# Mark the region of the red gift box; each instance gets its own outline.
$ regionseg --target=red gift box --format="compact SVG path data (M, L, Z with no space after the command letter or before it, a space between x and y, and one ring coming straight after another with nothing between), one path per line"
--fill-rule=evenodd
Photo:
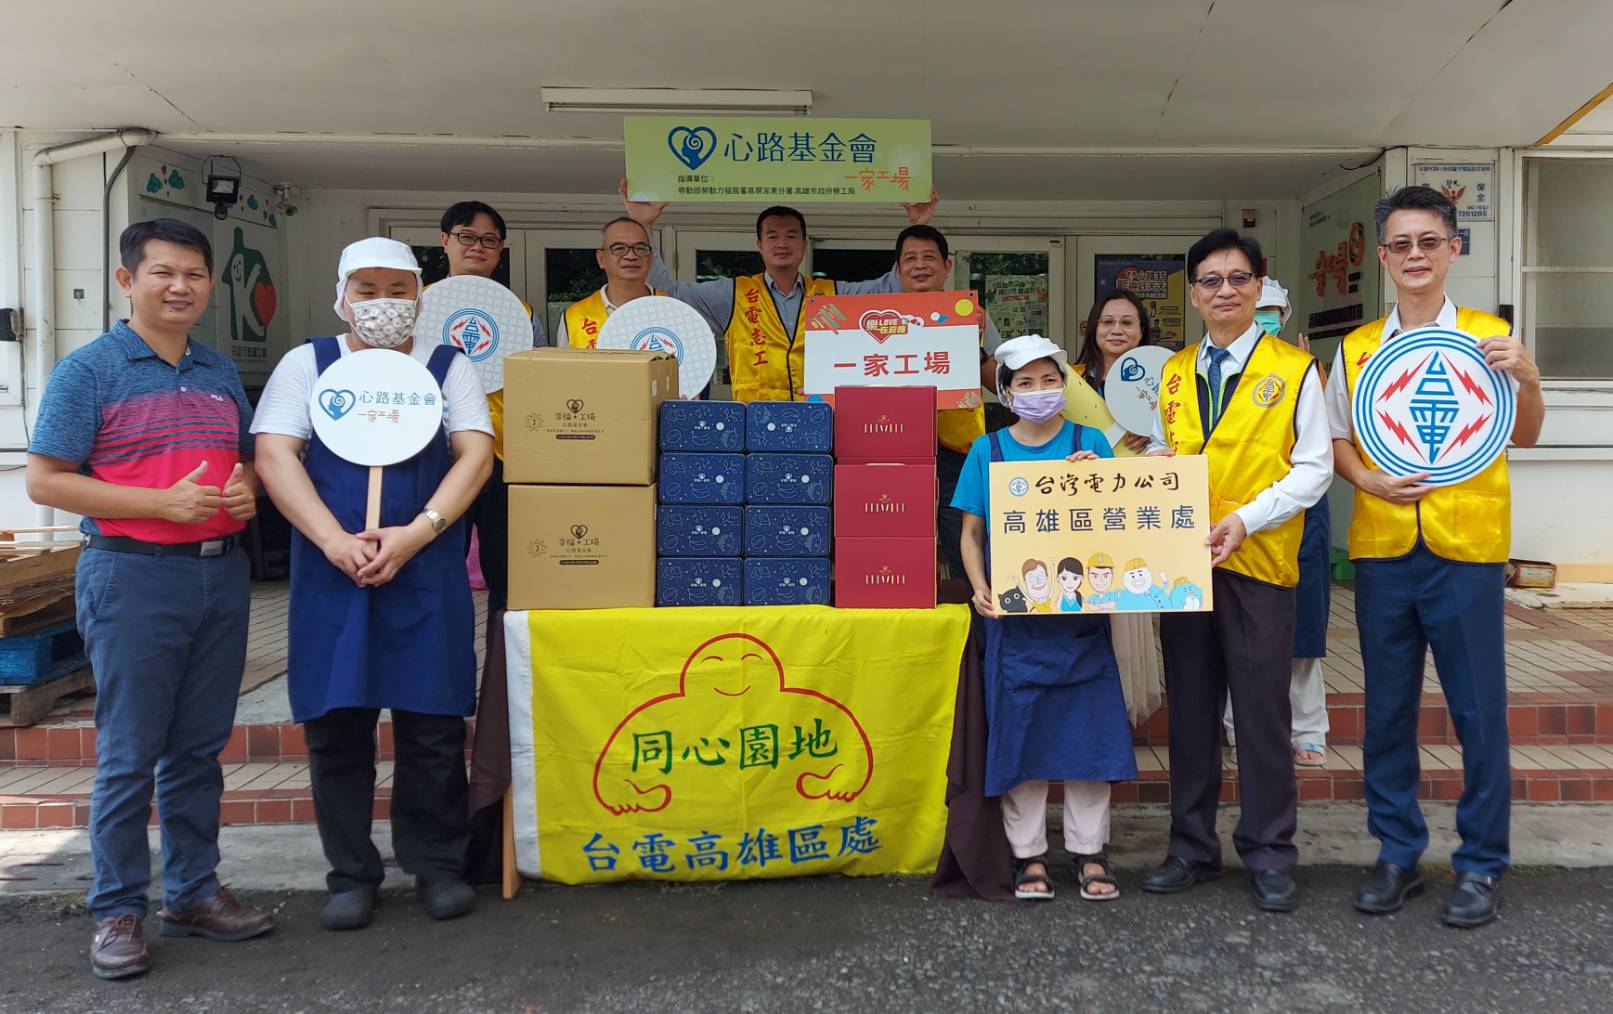
M886 387L842 386L834 390L835 454L840 462L933 462L936 455L936 389L932 387L890 388Z
M936 601L937 564L935 539L930 538L836 538L834 599L836 608L934 608Z
M840 463L835 466L834 487L834 533L837 538L935 538L937 488L936 467L931 463Z

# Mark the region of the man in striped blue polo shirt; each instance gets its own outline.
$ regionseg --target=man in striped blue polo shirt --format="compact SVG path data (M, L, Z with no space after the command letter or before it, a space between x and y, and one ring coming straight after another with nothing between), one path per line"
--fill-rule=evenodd
M216 878L222 771L217 758L231 734L245 658L250 598L248 561L235 536L255 513L256 483L252 470L251 410L232 361L188 335L207 308L214 280L210 241L194 227L170 218L133 224L122 233L117 281L131 305L131 318L59 362L45 390L29 451L26 475L30 499L83 516L81 528L89 538L77 571L77 618L96 679L97 770L89 817L94 880L86 902L98 925L91 947L91 970L104 979L139 975L150 966L142 928L151 876L147 826L154 788L164 851L161 934L231 941L258 936L272 928L270 914L238 904Z

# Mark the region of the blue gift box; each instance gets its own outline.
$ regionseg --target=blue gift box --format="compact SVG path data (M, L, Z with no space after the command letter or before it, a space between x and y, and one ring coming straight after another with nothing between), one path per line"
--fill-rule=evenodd
M690 505L663 505L657 512L657 553L661 556L693 557L698 556L737 556L741 554L743 508L734 506Z
M828 505L831 501L834 459L826 454L752 454L747 457L746 491L748 502L761 504Z
M798 605L827 604L829 600L830 566L827 558L771 557L751 557L744 560L744 604L749 605Z
M760 401L750 403L746 409L746 443L749 450L759 452L830 453L833 445L833 412L828 402L782 402Z
M668 452L661 455L658 490L661 502L668 504L698 504L739 505L745 501L745 454Z
M832 544L831 509L823 506L747 506L744 515L744 552L751 556L785 556L802 557L829 556Z
M728 401L671 400L661 403L659 422L659 447L664 451L705 452L739 452L745 450L745 431L746 415L744 403Z
M658 559L656 570L656 591L655 602L657 606L730 606L742 604L743 561L736 557L676 557Z

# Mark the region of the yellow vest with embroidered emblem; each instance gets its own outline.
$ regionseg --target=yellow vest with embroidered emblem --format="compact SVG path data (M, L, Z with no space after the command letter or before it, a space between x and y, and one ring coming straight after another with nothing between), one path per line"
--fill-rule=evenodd
M1416 504L1395 504L1356 489L1347 549L1352 559L1396 558L1414 549L1419 534L1432 553L1445 559L1475 563L1506 562L1510 548L1510 489L1506 456L1503 452L1484 471L1460 484L1432 489ZM1353 399L1362 370L1381 344L1386 317L1349 332L1343 340L1342 351L1347 393ZM1505 320L1479 310L1458 307L1455 327L1479 340L1511 334L1511 327ZM1376 468L1357 435L1353 444L1368 468Z
M795 392L804 382L804 334L805 298L835 294L834 281L814 278L806 282L801 311L790 332L779 316L765 274L734 278L734 306L726 334L726 351L733 400L744 402L770 400L797 400Z
M1308 354L1269 335L1261 335L1214 430L1206 439L1200 413L1198 389L1198 342L1172 355L1162 370L1160 407L1165 441L1178 454L1203 454L1208 456L1211 524L1250 502L1289 472L1296 435L1296 409L1301 386L1316 361ZM1252 579L1290 588L1298 584L1298 557L1305 517L1301 511L1280 525L1250 534L1222 566Z
M596 349L599 331L608 317L610 312L601 290L596 290L588 296L569 305L564 312L567 340L570 347L581 349ZM664 292L655 289L653 295L664 296Z

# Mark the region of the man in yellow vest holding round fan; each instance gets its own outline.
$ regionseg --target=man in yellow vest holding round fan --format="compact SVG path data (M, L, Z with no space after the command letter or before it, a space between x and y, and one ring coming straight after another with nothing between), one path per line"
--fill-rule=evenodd
M1511 444L1528 448L1537 442L1545 414L1538 369L1506 321L1482 311L1456 307L1445 293L1445 280L1462 246L1453 202L1435 189L1411 185L1388 195L1375 208L1379 258L1396 287L1397 304L1391 313L1346 335L1335 358L1327 404L1338 474L1357 488L1348 540L1357 575L1356 602L1366 688L1363 757L1369 830L1380 842L1379 860L1355 899L1356 909L1371 914L1391 914L1424 888L1417 866L1429 836L1418 806L1418 726L1426 653L1432 648L1438 676L1463 752L1464 785L1455 816L1462 843L1451 859L1457 878L1444 907L1444 922L1457 927L1477 927L1494 920L1509 856L1510 778L1503 627L1504 565L1510 550L1510 488L1504 452L1482 471L1459 484L1436 488L1420 484L1425 474L1394 477L1374 466L1352 424L1351 402L1363 371L1374 353L1406 331L1434 324L1473 336L1491 367L1509 373L1519 385Z
M654 256L647 229L631 218L623 216L609 221L602 230L600 247L596 252L596 262L608 280L598 291L569 305L564 312L556 332L555 343L557 347L595 348L599 332L609 315L621 306L641 296L666 294L653 289L645 282Z
M1208 458L1214 607L1210 613L1162 613L1160 620L1170 721L1171 835L1166 861L1144 877L1144 890L1171 894L1221 876L1220 839L1214 827L1221 779L1221 714L1230 690L1239 751L1239 793L1242 812L1233 840L1253 880L1254 902L1262 910L1284 912L1295 908L1297 788L1289 743L1291 713L1288 693L1303 512L1323 495L1332 478L1332 454L1318 366L1310 355L1265 332L1254 320L1265 262L1257 240L1218 228L1193 245L1186 260L1191 302L1207 324L1207 337L1175 354L1162 370L1159 410L1149 453L1204 455Z

